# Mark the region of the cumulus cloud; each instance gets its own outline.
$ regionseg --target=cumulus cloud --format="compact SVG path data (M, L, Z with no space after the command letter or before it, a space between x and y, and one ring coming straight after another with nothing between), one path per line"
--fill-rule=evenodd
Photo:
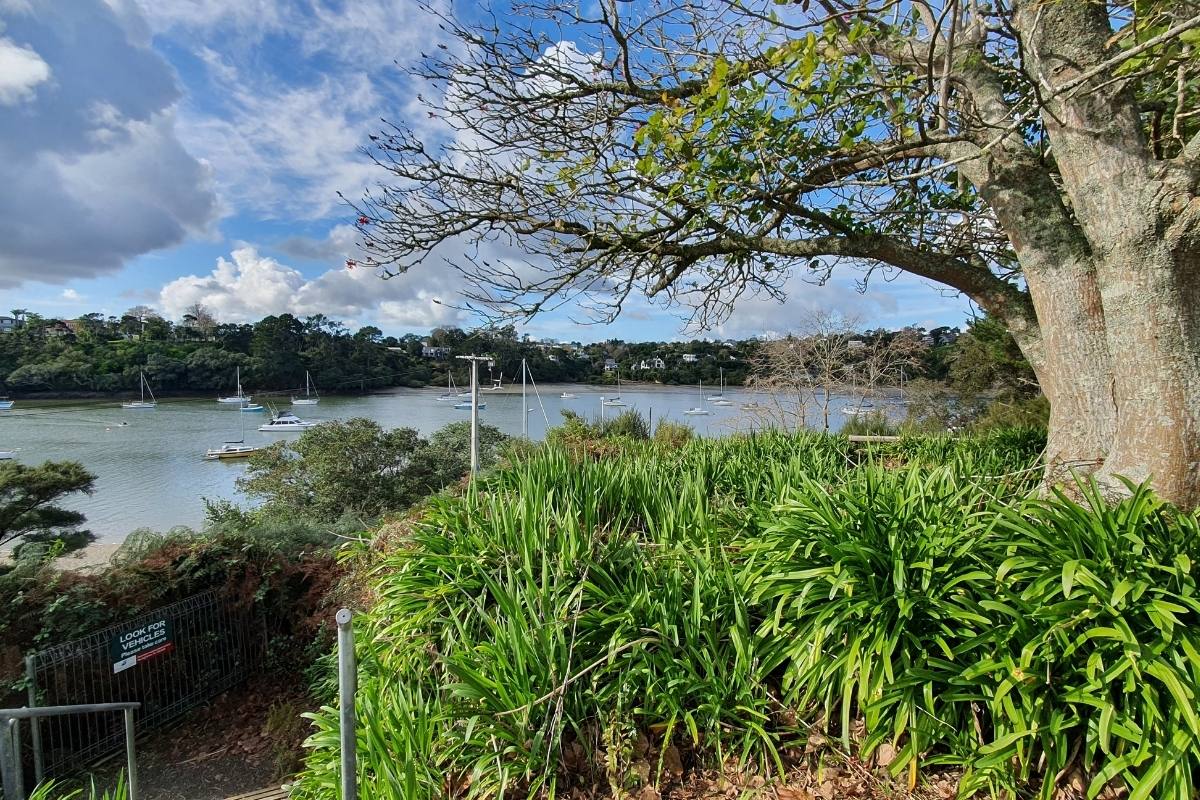
M50 68L37 52L27 47L23 47L4 37L0 37L0 105L12 105L31 99L34 94L34 87L48 80L50 76Z
M289 313L299 316L316 314L372 320L381 325L420 328L461 323L462 314L444 303L451 287L444 285L437 275L409 276L383 281L370 269L331 269L311 279L295 268L260 252L254 246L246 245L234 249L229 258L220 258L210 274L182 276L165 285L159 294L159 304L169 315L180 316L187 307L198 302L210 307L220 320L245 322L253 321L270 314Z
M0 56L0 97L18 100L0 104L0 228L0 289L32 281L56 283L116 271L130 258L181 242L189 232L203 229L212 220L216 207L208 168L187 152L177 136L175 107L180 95L171 67L147 45L135 19L100 0L64 0L39 4L36 10L9 3L3 10L5 42L20 44L22 70L15 79L4 67L7 56Z

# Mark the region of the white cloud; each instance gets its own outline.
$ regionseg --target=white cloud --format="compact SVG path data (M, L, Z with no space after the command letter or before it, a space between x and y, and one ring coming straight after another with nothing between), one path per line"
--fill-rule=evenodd
M12 78L0 64L0 82L9 89L2 97L21 97L19 105L0 104L0 246L0 289L30 282L58 283L115 272L130 258L181 242L188 234L206 228L216 211L207 168L186 151L177 137L175 107L180 95L172 68L144 42L135 17L117 13L102 0L64 0L39 4L36 13L22 13L19 7L4 17L4 33L44 64L47 78L35 84L30 82L40 74L25 55L23 77Z
M31 99L34 95L34 88L50 78L51 71L49 66L35 50L17 44L9 39L0 37L0 105L13 105Z
M123 0L139 2L154 31L175 46L192 52L205 66L206 79L195 83L204 100L186 104L182 128L187 146L212 165L221 199L231 212L248 211L274 218L324 219L347 213L337 193L356 200L368 185L382 177L379 169L359 150L381 126L380 117L404 113L412 99L396 63L409 64L446 37L431 14L416 0L334 0L300 4L283 0ZM266 57L283 51L287 58Z
M302 316L316 314L372 320L382 325L418 328L460 323L462 314L444 303L452 287L443 283L436 275L404 276L385 281L368 268L330 269L311 279L295 268L261 253L254 246L244 245L233 250L229 259L219 258L211 274L182 276L163 286L158 303L169 315L180 316L188 305L199 302L211 308L220 320L245 322L254 321L266 315L286 313Z
M74 303L82 302L85 298L79 292L72 288L68 288L63 290L60 296L62 300Z

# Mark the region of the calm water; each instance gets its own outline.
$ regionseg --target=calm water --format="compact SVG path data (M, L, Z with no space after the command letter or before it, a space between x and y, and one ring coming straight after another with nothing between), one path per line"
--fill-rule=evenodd
M156 410L122 410L117 402L85 403L19 401L13 411L0 414L0 450L17 450L16 459L32 465L46 460L75 459L97 475L95 494L63 503L86 514L88 527L103 541L116 542L138 527L165 530L177 525L198 526L203 522L203 498L240 499L234 481L245 471L245 461L203 461L204 450L240 438L239 423L244 422L246 443L263 445L298 433L260 433L256 428L270 417L265 413L246 413L211 400L168 400L162 400ZM455 410L450 402L436 400L442 389L398 389L365 397L324 397L318 406L294 408L301 419L322 420L368 417L387 427L410 426L426 435L453 421L469 419L470 410ZM750 417L737 406L752 397L732 389L725 393L736 405L725 407L708 406L710 416L689 416L682 413L700 402L696 387L626 387L622 396L628 407L652 417L655 426L664 419L686 422L703 435L720 435L750 428ZM611 388L557 385L541 387L541 402L529 391L529 433L533 439L543 438L547 425L559 424L563 407L591 418L601 415L600 397L614 395ZM481 420L511 434L521 433L520 387L499 392L481 392L488 407L480 412ZM839 427L848 417L836 412L832 422ZM563 390L576 394L576 399L560 399ZM603 411L609 416L625 409L609 407Z

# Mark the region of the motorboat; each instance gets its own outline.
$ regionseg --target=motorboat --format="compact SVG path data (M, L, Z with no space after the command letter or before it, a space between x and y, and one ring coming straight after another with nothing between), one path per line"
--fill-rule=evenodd
M246 458L258 451L262 448L241 443L237 443L229 442L224 444L219 448L215 448L207 450L204 457L205 460L222 460Z
M472 403L468 400L454 404L454 409L467 410L472 409ZM482 410L486 409L487 405L486 401L478 402L478 409Z
M306 370L306 385L304 397L297 397L293 396L291 399L291 405L317 405L320 400L319 396L316 392L315 388L311 385L310 373Z
M281 432L303 430L314 426L319 423L311 421L304 421L291 412L283 412L272 417L270 422L264 424L259 426L258 430L266 432Z
M13 408L15 401L9 399L3 396L0 400L0 410L9 410Z
M156 408L157 404L155 397L146 380L143 372L139 372L140 386L140 399L137 401L131 401L120 404L123 409L147 410ZM146 394L148 390L150 394L150 400L146 401Z
M761 404L756 401L744 403L740 404L740 410L745 411L757 411L763 408L762 404Z
M0 460L10 460L14 459L16 455L16 451L6 450L0 450Z
M576 399L578 395L568 392L564 392L560 394L560 399Z
M252 398L243 394L242 386L240 382L240 366L236 368L236 384L237 390L236 395L224 397L218 397L217 402L222 403L243 405L249 403Z
M240 411L245 412L261 412L265 411L265 407L261 404L247 403L240 407Z

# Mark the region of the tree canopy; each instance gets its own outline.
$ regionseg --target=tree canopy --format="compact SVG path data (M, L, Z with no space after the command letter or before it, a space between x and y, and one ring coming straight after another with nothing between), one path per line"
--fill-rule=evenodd
M92 494L96 477L75 461L46 462L39 466L31 466L12 461L0 462L0 547L22 540L18 547L34 542L49 543L59 539L70 549L80 547L90 540L90 534L78 528L86 519L82 513L65 509L55 503L74 493Z
M474 244L456 264L466 277L470 304L501 314L532 314L576 297L609 320L636 294L689 310L700 326L720 321L747 291L781 297L797 276L823 281L840 262L859 266L862 280L901 269L966 294L1012 332L1051 403L1050 464L1149 479L1180 503L1200 502L1200 402L1200 319L1195 318L1200 232L1200 115L1200 6L1195 2L1095 3L1063 0L994 2L970 0L665 3L608 0L586 7L550 0L530 0L500 17L488 9L469 19L442 17L456 43L430 54L416 69L431 118L418 128L395 123L372 138L369 151L394 180L367 194L357 208L366 262L390 276L410 269L450 241ZM513 244L530 255L523 263L511 253Z

